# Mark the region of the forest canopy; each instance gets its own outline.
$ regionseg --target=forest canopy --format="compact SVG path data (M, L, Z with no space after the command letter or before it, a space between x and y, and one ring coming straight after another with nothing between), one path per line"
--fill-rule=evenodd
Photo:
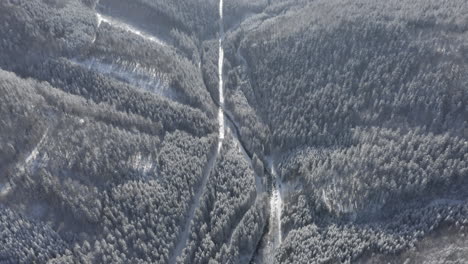
M455 258L462 261L468 256L466 239L468 222L468 44L468 3L464 0L251 0L134 0L0 0L0 263L211 263L443 263Z

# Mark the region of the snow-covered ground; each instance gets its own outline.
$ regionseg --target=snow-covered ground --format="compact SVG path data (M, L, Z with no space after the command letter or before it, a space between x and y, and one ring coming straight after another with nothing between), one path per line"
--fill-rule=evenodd
M146 177L148 173L152 168L153 170L154 165L152 161L153 159L151 156L145 157L140 153L138 153L132 157L130 161L133 169L139 172L142 176Z
M264 192L266 190L263 186L263 181L260 177L255 171L251 157L247 153L239 139L240 135L239 136L236 132L236 128L235 130L234 126L238 125L233 123L234 122L232 118L227 122L226 129L232 136L235 146L243 157L249 164L250 168L254 171L255 175L255 180L256 186L257 196ZM230 110L225 109L224 111L226 115L231 117L233 116L231 112L228 111Z
M275 163L274 159L270 157L268 160L268 164L269 170L271 174L273 182L272 185L272 191L270 199L270 224L272 227L272 232L275 232L272 236L274 239L273 243L275 248L279 246L282 242L281 219L282 215L283 193L283 185L279 176L276 171Z
M169 78L167 75L157 71L156 69L144 67L138 63L132 63L125 61L118 60L114 63L107 63L95 58L82 60L73 59L69 61L75 64L79 65L83 67L103 74L108 75L132 85L160 95L168 98L176 102L180 96L171 89L169 85Z
M281 182L279 178L276 173L276 171L273 164L272 164L271 169L272 175L275 179L274 187L272 191L272 196L270 199L271 217L273 221L272 222L276 224L277 228L276 233L275 239L276 237L276 247L280 245L282 241L281 221L282 213L282 187Z
M202 181L195 194L193 198L193 201L190 207L185 225L182 230L182 233L176 246L174 252L170 258L169 263L176 263L177 258L182 254L183 250L186 246L188 240L189 234L195 213L197 208L199 208L200 203L200 199L205 189L210 175L216 163L217 158L219 154L219 148L217 148L214 154L212 154L208 162L207 166L205 166L202 177Z
M145 39L156 43L163 46L167 46L167 44L161 39L155 36L141 30L121 20L108 16L98 13L96 15L97 23L98 27L100 26L102 22L104 22L110 24L111 26L119 28L141 37ZM93 44L96 39L94 37Z
M176 263L177 259L182 253L186 245L196 209L199 207L201 197L204 191L209 178L209 176L216 162L216 160L221 151L225 135L224 103L224 99L223 68L224 55L223 42L224 33L223 26L223 0L220 0L219 5L220 24L219 47L218 69L219 83L219 97L220 105L218 111L218 127L219 125L218 144L215 153L210 158L207 165L204 170L201 184L194 196L193 201L190 207L188 217L180 238L168 263Z
M103 18L101 14L100 13L96 13L97 25L98 29L99 28L103 20Z
M9 194L11 190L12 189L10 184L8 183L0 183L0 200Z
M35 163L39 154L39 152L44 143L46 139L48 134L49 128L47 128L43 135L38 143L26 158L23 163L19 166L19 171L23 172L29 169L34 166Z
M260 247L257 252L253 259L254 263L273 263L274 257L276 251L282 243L282 233L281 222L282 216L283 200L285 192L285 187L281 180L280 176L277 173L275 165L276 160L273 155L269 157L266 157L267 165L272 178L272 187L270 197L270 208L269 225L268 232L262 240Z
M220 104L218 112L219 134L219 139L218 148L220 151L225 135L225 131L224 108L224 88L223 75L224 57L223 40L224 36L223 15L223 0L220 0L219 5L219 9L220 23L219 28L220 28L218 45L219 45L218 69L219 85L218 89L219 93L219 100Z

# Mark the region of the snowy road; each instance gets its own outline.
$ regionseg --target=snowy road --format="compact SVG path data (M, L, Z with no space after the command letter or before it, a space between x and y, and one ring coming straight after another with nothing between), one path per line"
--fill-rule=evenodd
M261 243L255 255L253 256L252 263L273 263L275 254L277 250L281 245L282 241L282 230L281 225L283 202L285 191L285 187L281 180L280 176L277 173L275 165L277 160L273 157L266 157L268 168L272 181L271 185L270 204L269 226L268 231L263 238Z
M155 36L138 29L131 25L121 20L108 16L98 13L96 14L97 24L98 28L101 24L103 22L110 24L112 26L122 29L131 33L139 36L145 39L156 43L163 46L167 46L167 45L164 41L159 38L155 37ZM92 42L93 42L93 44L96 39L95 37Z
M180 238L168 263L177 263L177 257L182 255L183 250L186 246L189 237L189 233L192 224L196 209L199 207L201 197L205 189L212 170L216 163L217 158L221 151L225 135L224 103L224 99L223 68L224 57L223 40L224 36L223 17L223 0L220 0L219 5L220 26L219 43L218 71L219 81L219 101L220 103L218 111L218 124L219 128L218 137L218 144L215 153L211 157L203 173L203 179L200 187L194 197L194 201L190 208L188 217Z
M224 36L223 15L223 0L220 0L219 5L219 14L220 18L219 29L219 37L218 44L219 48L218 65L218 69L219 85L218 89L219 95L219 101L220 103L218 113L219 137L218 150L220 150L225 136L225 131L224 108L224 90L223 73L224 57L223 40Z
M70 62L72 63L93 71L116 78L116 79L145 90L162 96L176 102L182 103L180 99L182 95L176 93L170 86L170 79L167 74L162 73L153 68L144 67L138 63L133 63L119 60L119 59L112 63L106 63L99 59L95 58L88 59L71 59Z
M282 212L282 186L280 178L277 174L273 161L269 164L272 177L274 181L272 192L270 200L270 212L271 210L270 220L273 225L274 222L275 230L275 236L274 234L275 239L274 243L276 248L281 244L282 240L281 222Z
M191 204L186 222L179 240L170 259L169 258L169 263L176 263L177 257L181 256L184 248L185 248L188 240L191 227L196 210L200 205L200 199L203 194L207 184L210 175L216 163L217 157L218 157L220 148L218 147L215 151L211 156L207 164L204 169L202 179L200 186L195 194L193 199L193 203Z
M26 158L24 162L19 168L20 172L24 172L34 166L34 162L36 161L40 150L44 143L46 139L48 134L49 128L46 128L46 129L43 135L38 143L35 147Z

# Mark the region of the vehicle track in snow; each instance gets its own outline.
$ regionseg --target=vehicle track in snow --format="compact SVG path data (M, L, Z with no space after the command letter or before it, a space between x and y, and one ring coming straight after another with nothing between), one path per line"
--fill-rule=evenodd
M39 141L34 148L30 153L25 159L23 164L19 167L19 171L21 172L25 172L27 170L31 169L36 161L40 151L43 145L46 140L47 136L48 136L49 128L47 127L44 133Z

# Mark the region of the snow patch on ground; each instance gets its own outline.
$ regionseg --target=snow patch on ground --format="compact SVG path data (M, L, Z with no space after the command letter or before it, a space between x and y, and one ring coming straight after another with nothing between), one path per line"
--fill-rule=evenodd
M46 140L48 134L49 128L47 128L43 135L38 143L26 158L23 164L21 165L20 165L19 169L21 172L25 172L26 170L30 169L35 166L40 150Z
M275 226L276 231L274 244L275 242L275 247L277 247L281 244L282 240L281 221L282 214L283 194L283 185L279 176L276 171L276 168L273 159L269 159L269 165L268 163L273 180L274 180L272 192L270 200L270 209L271 213L270 220L274 227Z
M100 26L102 22L104 22L110 24L111 26L119 28L129 32L133 34L137 35L142 38L158 44L162 46L168 46L163 40L155 36L141 30L123 21L116 18L97 13L96 15L97 17L97 21L98 27Z
M285 191L285 187L280 177L277 173L275 164L276 158L271 156L266 158L267 166L272 178L272 182L270 198L270 208L269 225L268 232L263 239L262 243L259 249L258 253L254 258L254 263L274 263L274 256L276 251L280 246L282 242L282 234L281 223L283 204L283 200Z
M37 145L36 146L26 158L25 161L26 164L29 164L35 160L36 160L39 153L39 150L43 143L47 135L48 130L47 128L44 134Z
M224 91L223 72L224 60L223 37L224 39L223 16L223 0L220 0L219 8L220 22L220 31L218 44L219 48L218 67L218 72L219 84L218 88L219 94L219 102L220 104L218 112L219 134L219 140L218 149L220 150L225 136L225 132L224 107L225 106Z
M152 158L150 157L143 158L142 154L141 153L137 153L137 154L131 157L131 160L132 168L137 171L144 176L146 176L150 170L154 167L152 160Z
M9 194L12 189L10 184L8 183L0 183L0 199L4 198L5 197Z
M36 219L41 219L46 215L47 211L48 208L46 204L42 202L37 202L35 203L34 203L30 206L29 211L30 215L34 217Z

